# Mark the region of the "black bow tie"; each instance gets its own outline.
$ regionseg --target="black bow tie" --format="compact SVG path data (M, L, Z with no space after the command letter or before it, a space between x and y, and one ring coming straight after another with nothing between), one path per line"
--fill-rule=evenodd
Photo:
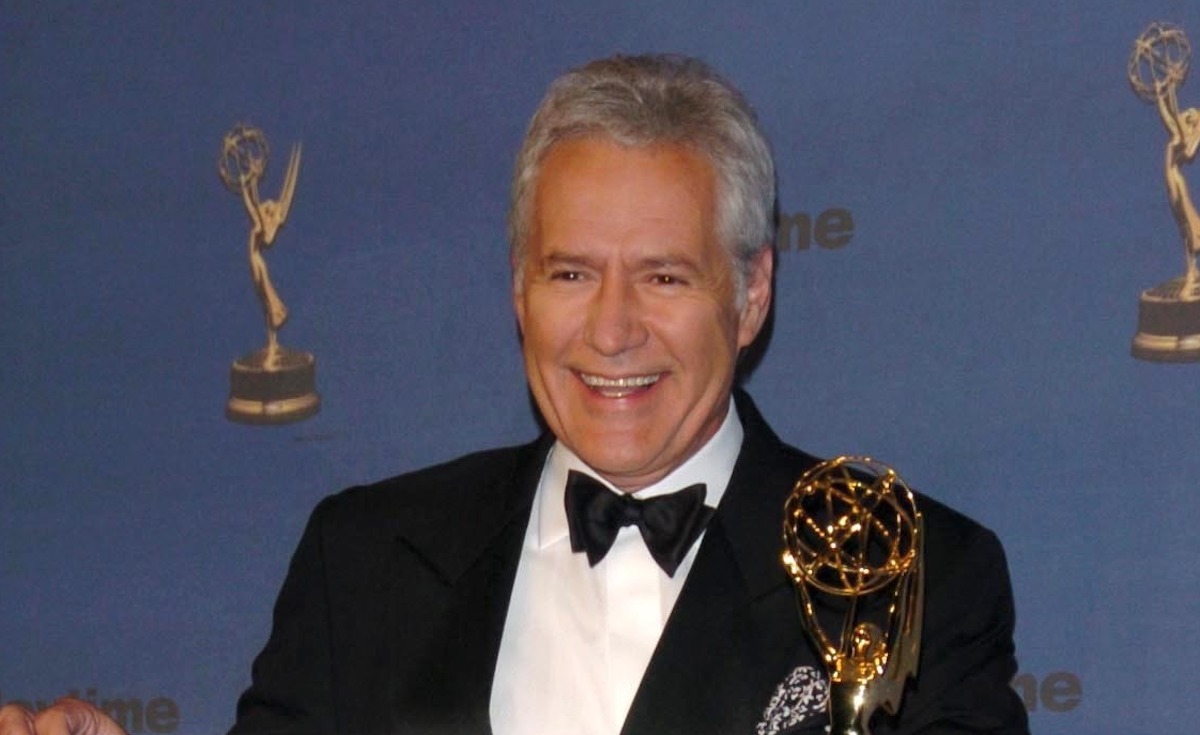
M567 479L565 501L572 551L586 551L590 565L594 566L602 560L613 544L620 528L629 525L637 526L651 555L663 570L672 577L689 549L701 533L714 510L704 504L705 484L696 484L674 493L640 500L628 494L614 492L594 478L578 471L570 471Z

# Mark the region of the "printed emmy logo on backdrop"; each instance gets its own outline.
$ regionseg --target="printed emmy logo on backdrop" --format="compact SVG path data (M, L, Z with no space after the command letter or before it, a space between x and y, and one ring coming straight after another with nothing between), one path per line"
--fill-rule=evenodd
M1139 299L1138 328L1132 344L1132 353L1135 358L1157 362L1187 362L1200 360L1200 268L1196 265L1200 251L1200 216L1192 200L1182 167L1193 162L1200 146L1200 110L1194 107L1180 111L1177 94L1188 74L1191 56L1190 42L1181 28L1165 23L1153 23L1136 39L1128 65L1128 78L1133 90L1143 101L1155 105L1168 134L1164 160L1164 172L1168 201L1181 235L1185 265L1183 274L1142 292Z
M230 375L230 393L226 406L226 416L233 421L250 424L279 424L303 420L319 412L320 398L315 388L315 359L312 354L283 347L278 340L278 332L287 321L288 311L270 279L264 252L272 246L289 213L299 171L301 150L299 144L293 147L279 198L275 200L261 200L258 188L265 174L269 155L268 141L261 130L247 125L236 125L224 138L218 169L221 180L231 192L241 197L251 221L248 252L251 277L262 308L266 329L266 346L234 360Z

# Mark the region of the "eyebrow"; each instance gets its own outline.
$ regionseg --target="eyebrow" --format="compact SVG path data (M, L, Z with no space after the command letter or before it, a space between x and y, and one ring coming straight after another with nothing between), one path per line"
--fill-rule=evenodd
M590 266L594 263L595 259L582 254L557 251L542 256L539 260L539 264L545 267L551 266L576 265Z
M654 255L636 259L634 268L640 270L672 269L693 271L700 270L694 259L683 255ZM587 254L561 251L556 251L542 256L539 260L540 264L544 266L578 265L592 267L597 267L598 258Z
M646 258L640 261L640 266L644 268L653 269L671 269L694 270L698 269L696 262L691 258L680 256L674 257L654 257Z

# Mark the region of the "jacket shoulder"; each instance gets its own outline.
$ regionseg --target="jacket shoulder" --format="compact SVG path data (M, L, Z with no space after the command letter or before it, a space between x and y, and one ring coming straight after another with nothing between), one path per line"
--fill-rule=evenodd
M931 541L935 539L939 547L961 550L965 547L979 544L1000 549L1000 542L995 533L978 521L951 507L929 496L915 491L916 506L924 518L927 534L927 539Z
M506 502L504 496L512 493L520 476L540 457L545 457L544 440L539 440L528 444L478 451L441 463L397 475L368 484L348 488L323 499L314 511L314 517L319 517L327 524L347 520L358 523L371 518L382 519L416 515L438 515L467 503L474 505Z

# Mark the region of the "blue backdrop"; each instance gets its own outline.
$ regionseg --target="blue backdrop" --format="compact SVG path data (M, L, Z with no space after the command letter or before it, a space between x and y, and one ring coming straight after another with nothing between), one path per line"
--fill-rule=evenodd
M748 386L784 438L817 454L868 453L898 467L908 481L995 528L1009 551L1018 608L1019 687L1041 734L1186 732L1200 718L1198 644L1198 365L1142 363L1129 356L1140 291L1182 272L1178 232L1165 199L1161 159L1166 136L1156 111L1132 94L1125 73L1132 42L1152 20L1174 21L1200 38L1200 9L1193 2L1003 3L614 2L603 0L308 3L79 3L15 1L0 10L0 690L0 702L49 700L70 692L115 706L130 732L214 733L225 729L269 626L270 608L307 513L323 494L487 446L525 441L535 432L510 307L504 221L510 167L529 115L552 77L590 58L619 51L670 50L703 56L747 92L775 146L785 216L841 222L849 238L794 231L781 243L773 340ZM246 211L215 173L222 136L239 121L262 127L274 146L263 195L277 195L288 148L302 140L305 151L291 217L267 260L291 316L283 343L315 353L323 410L307 422L250 428L223 417L230 362L263 343L260 310L246 270ZM1200 81L1180 88L1181 106L1200 105Z

